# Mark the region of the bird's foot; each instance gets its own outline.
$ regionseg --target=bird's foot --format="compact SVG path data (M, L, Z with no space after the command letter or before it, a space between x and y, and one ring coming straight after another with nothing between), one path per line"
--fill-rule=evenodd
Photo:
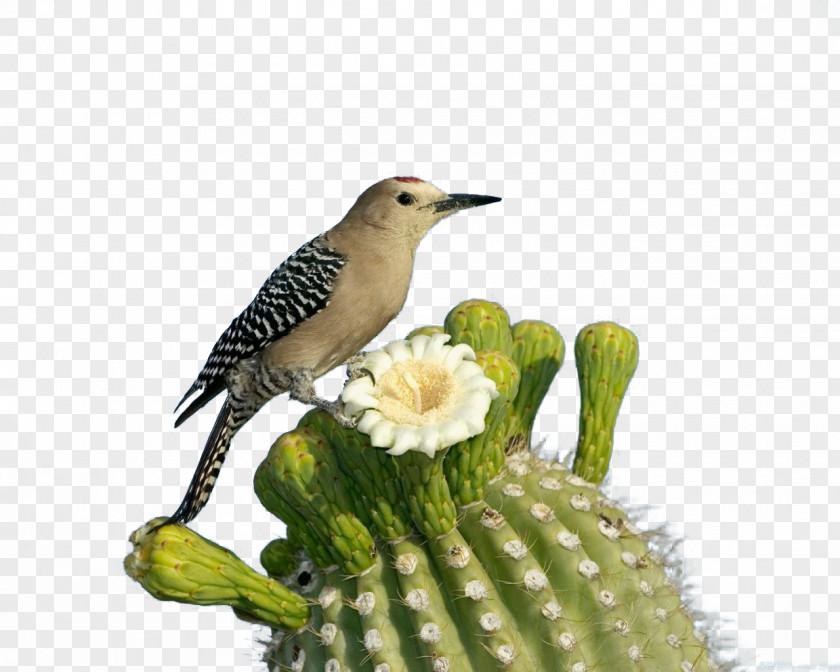
M348 417L344 411L345 409L344 404L340 399L333 402L325 402L325 405L321 406L327 412L345 429L353 429L357 426L358 418Z
M334 401L330 401L317 397L313 397L306 402L322 409L328 413L343 427L347 429L352 429L356 427L357 419L349 417L345 414L345 407L343 402L339 398Z
M344 428L355 428L358 420L348 417L345 413L344 403L339 399L329 401L316 396L312 381L312 371L304 370L294 375L291 382L290 397L305 404L315 406L326 411Z
M372 372L368 369L362 366L367 353L359 352L348 360L346 369L348 381L353 381L366 375L369 376L375 385L376 381Z

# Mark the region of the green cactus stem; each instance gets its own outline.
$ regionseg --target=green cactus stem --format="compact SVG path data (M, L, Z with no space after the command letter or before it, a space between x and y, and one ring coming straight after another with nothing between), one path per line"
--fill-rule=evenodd
M369 531L356 515L347 492L342 483L339 470L323 436L307 427L280 436L255 474L255 489L262 504L273 513L284 519L312 558L323 563L326 551L334 563L350 574L358 574L371 566L375 555L375 546Z
M521 391L515 398L513 412L510 419L508 453L528 448L531 444L531 432L539 408L550 386L563 363L565 354L565 344L559 332L552 326L540 321L527 320L516 323L512 329L512 357L520 370L522 380L520 385Z
M454 601L455 612L454 616L468 644L475 670L487 670L500 669L528 672L538 669L535 656L524 644L520 630L526 624L517 622L514 612L519 607L514 604L507 604L499 593L499 587L488 573L458 529L454 529L450 534L431 541L430 547L449 599ZM486 614L492 614L499 618L486 625Z
M335 589L335 596L330 603L322 608L323 621L320 626L319 633L324 652L327 659L324 669L330 669L327 665L334 661L332 667L337 670L344 669L351 670L362 669L367 658L365 650L359 643L363 641L362 628L358 612L353 608L357 595L357 582L344 580L336 571L326 574L326 585Z
M417 649L413 658L409 659L407 669L417 669L417 660L428 660L425 670L436 664L441 667L448 665L451 670L470 669L470 656L457 627L446 627L453 623L451 598L445 591L440 580L435 558L427 542L416 534L392 544L389 556L383 556L383 563L390 568L394 579L397 598L392 601L397 613L407 620L400 632L401 640L414 642Z
M406 337L406 340L410 340L412 338L417 335L425 335L430 336L434 334L440 333L444 333L443 327L435 325L429 325L416 328L410 332Z
M253 479L261 503L287 524L287 538L270 541L259 558L269 577L255 573L228 551L177 525L151 532L154 521L131 536L136 548L126 560L126 571L156 598L232 606L238 617L270 625L273 634L263 656L271 672L710 672L720 670L696 615L685 607L668 558L654 537L638 529L626 512L598 489L609 467L616 416L639 357L636 337L612 322L589 325L577 336L575 351L582 395L579 439L573 469L540 459L529 443L535 415L564 358L565 345L555 329L539 321L523 321L512 326L500 305L470 300L451 310L444 326L458 352L444 351L439 328L425 327L412 333L421 341L388 345L393 367L411 357L443 360L470 356L448 392L469 393L471 385L486 386L480 413L474 400L436 422L470 419L469 430L446 443L385 448L389 439L373 439L359 430L342 428L329 413L315 409L275 442ZM393 431L420 432L443 425L425 424L419 411ZM381 412L376 399L363 410ZM478 347L474 363L467 347Z
M343 476L342 481L351 493L356 504L354 509L361 520L365 521L380 538L390 540L402 538L412 532L411 515L407 509L398 477L398 469L395 460L384 451L371 446L369 437L359 432L343 428L327 413L319 409L313 409L302 418L299 426L312 428L328 441L336 457L339 469Z
M140 583L152 595L160 600L169 600L198 605L228 605L257 621L283 630L295 630L306 624L310 617L310 609L305 598L293 592L276 580L258 574L231 552L181 526L167 525L154 529L165 518L158 518L138 529L129 538L135 549L125 558L124 565L127 574Z
M461 303L454 307L445 318L444 325L444 331L452 337L450 344L464 343L470 346L474 351L485 350L496 350L510 356L512 347L512 340L509 315L500 304L482 300L470 300Z
M493 630L499 625L516 626L521 643L516 648L527 650L536 658L548 659L557 655L556 643L561 631L558 622L542 617L541 607L555 599L554 592L544 568L529 549L529 539L523 539L506 521L503 513L488 506L467 508L459 528L481 566L486 568L489 580L498 592L498 597L509 608L502 610L497 606L491 611L497 618L491 618ZM518 627L529 620L532 627ZM485 604L482 608L482 615L488 612Z
M261 553L260 558L260 563L269 575L273 577L283 577L293 572L299 563L301 549L287 539L275 539L266 546Z
M393 597L397 595L396 571L387 566L383 558L388 557L388 548L383 546L377 556L377 562L356 581L357 595L352 605L358 614L362 632L362 642L372 665L388 665L392 672L409 671L404 661L416 658L419 654L416 643L400 636L400 632L406 632L410 626L408 615Z
M504 463L505 449L509 442L509 429L507 421L513 411L513 402L520 388L519 369L511 358L501 352L492 350L480 350L475 361L482 367L485 375L494 381L499 396L493 400L486 418L486 426L484 432L452 447L445 459L445 472L450 483L455 504L460 507L483 499L486 484L497 476Z
M408 508L414 523L424 536L432 538L449 533L456 525L456 508L450 493L449 485L443 474L443 467L446 451L438 451L432 459L417 451L410 451L395 458Z
M706 635L696 628L692 614L683 606L677 586L667 577L667 559L651 548L649 536L636 528L627 514L590 484L557 463L548 463L525 451L508 456L505 474L488 486L485 502L462 509L456 529L431 541L415 535L380 547L374 568L358 577L345 579L336 572L327 573L329 594L340 594L343 605L336 615L335 599L319 598L313 609L313 629L327 639L299 670L419 671L458 670L473 672L491 670L546 672L555 670L653 672L665 669L698 672L713 672L720 669L709 650ZM296 635L283 643L287 650L296 644L306 650L306 638ZM323 667L333 659L336 667Z
M638 343L634 333L612 322L601 322L584 328L579 334L575 343L575 352L581 396L581 405L579 435L573 468L575 474L593 483L601 483L607 472L612 453L614 429L619 409L638 362Z

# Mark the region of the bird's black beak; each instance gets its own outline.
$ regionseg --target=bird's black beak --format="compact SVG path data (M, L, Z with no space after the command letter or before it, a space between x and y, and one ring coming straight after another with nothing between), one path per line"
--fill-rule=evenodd
M498 197L482 195L458 194L450 194L448 198L433 203L436 212L451 212L481 206L500 201L502 199Z

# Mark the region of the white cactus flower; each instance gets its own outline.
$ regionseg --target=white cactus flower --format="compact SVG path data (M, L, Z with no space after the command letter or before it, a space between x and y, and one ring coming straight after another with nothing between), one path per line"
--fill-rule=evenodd
M400 455L410 450L420 451L432 458L437 451L481 433L485 427L485 418L492 400L498 396L494 383L475 361L475 352L466 344L447 346L448 334L416 335L409 340L392 342L384 348L367 354L360 365L374 376L364 376L348 382L341 395L346 414L352 417L360 416L357 429L369 435L373 446L388 449L389 454Z

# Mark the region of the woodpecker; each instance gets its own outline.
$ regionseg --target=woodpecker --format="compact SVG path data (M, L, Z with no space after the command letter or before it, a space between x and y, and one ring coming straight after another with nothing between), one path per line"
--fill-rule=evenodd
M223 391L228 391L182 503L166 523L189 523L201 510L209 498L234 434L270 399L287 391L296 401L324 408L346 427L354 424L344 414L341 400L329 401L316 396L312 381L349 360L348 375L359 375L352 365L361 361L360 351L401 311L408 293L416 250L422 238L436 223L458 211L499 201L498 197L447 193L416 177L397 177L380 181L364 191L339 224L305 244L273 271L246 309L233 320L214 345L205 364L175 411L195 393L200 392L176 420L176 428Z

